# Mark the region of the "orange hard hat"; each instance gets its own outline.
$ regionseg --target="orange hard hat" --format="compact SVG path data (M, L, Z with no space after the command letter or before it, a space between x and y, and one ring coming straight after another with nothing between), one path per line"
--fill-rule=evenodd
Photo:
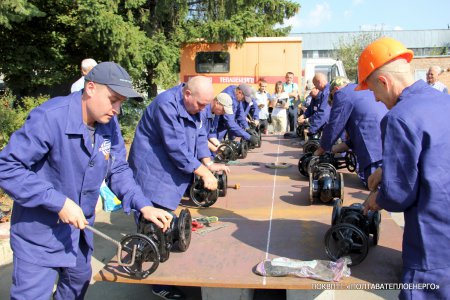
M399 58L403 58L410 62L413 57L413 51L406 48L403 44L396 40L388 37L382 37L369 44L363 51L360 56L358 62L358 85L354 90L363 90L368 89L367 83L365 81L373 71L391 61Z

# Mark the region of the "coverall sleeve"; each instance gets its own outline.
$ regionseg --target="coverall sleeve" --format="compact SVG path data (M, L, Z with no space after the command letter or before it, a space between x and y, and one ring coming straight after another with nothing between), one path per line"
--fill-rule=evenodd
M305 119L306 118L309 118L313 113L314 112L313 107L316 100L314 99L312 99L309 106L307 108L304 114Z
M191 174L202 164L194 155L194 153L190 152L186 138L186 130L188 130L180 119L175 107L171 105L159 105L155 114L157 127L156 128L159 132L160 136L162 136L162 142L167 153L177 168L186 173ZM197 134L196 132L192 134Z
M238 102L236 113L235 112L236 120L237 124L242 128L245 129L249 128L248 122L247 122L245 110L244 106L242 102Z
M253 100L252 103L253 101L253 117L252 115L253 120L259 120L259 115L260 109L259 109L257 101Z
M403 212L416 201L419 186L418 177L418 164L421 151L421 142L415 133L414 128L409 127L403 120L391 117L385 117L381 123L383 150L383 164L382 181L377 200L377 204L381 207L389 211L396 212Z
M250 138L250 134L248 133L238 125L235 121L234 115L224 115L223 117L229 132L231 135L236 136L242 137L246 140L249 140Z
M131 208L138 211L145 206L153 206L151 201L145 197L140 187L136 183L134 179L133 174L126 159L126 150L124 142L117 119L116 117L114 118L115 128L112 139L109 164L108 168L107 179L108 184L113 192L121 199L124 212L129 213Z
M344 130L353 108L353 105L348 101L344 101L340 100L336 92L334 102L331 108L328 122L325 126L322 134L321 141L321 147L326 151L331 151L332 146L338 139L342 134Z
M32 167L40 163L51 150L52 146L55 142L54 135L46 115L44 111L38 107L31 112L24 124L20 129L13 133L8 144L0 153L0 187L16 202L24 207L33 207L42 206L51 211L57 213L61 210L67 197L55 189L51 183L39 177L36 173L32 171Z
M197 157L200 161L203 158L210 157L211 153L208 147L208 134L206 131L206 126L201 126L203 127L199 129L199 135L197 141Z
M314 134L319 130L328 122L330 113L330 107L327 102L328 98L328 94L324 94L321 98L320 101L321 99L319 106L317 110L309 119L310 119L310 123L311 125L309 131Z

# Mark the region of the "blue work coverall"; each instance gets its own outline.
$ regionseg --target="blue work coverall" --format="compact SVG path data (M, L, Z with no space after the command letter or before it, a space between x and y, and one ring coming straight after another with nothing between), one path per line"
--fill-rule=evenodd
M434 89L420 80L403 90L395 106L386 114L381 123L383 150L383 165L382 180L376 201L381 208L394 212L404 212L405 223L403 239L403 282L428 283L440 284L439 290L401 290L400 299L448 299L450 295L450 253L448 249L450 244L450 151L450 96Z
M138 124L128 160L133 171L136 181L142 188L144 195L159 206L171 210L175 210L179 204L181 199L189 184L193 179L193 173L201 164L200 159L210 156L205 129L201 121L200 113L191 116L184 107L182 90L185 84L181 84L158 95L146 109Z
M236 99L235 91L237 87L232 85L224 89L222 92L227 94L231 97L232 101L233 114L231 115L226 114L221 116L216 116L218 124L218 129L217 129L219 140L222 140L228 131L229 138L232 139L237 136L237 137L241 137L246 140L250 140L250 134L245 131L241 124L247 124L248 129L248 124L246 118L245 112L241 102Z
M353 91L357 84L350 84L334 92L333 102L328 123L324 127L321 139L321 147L326 151L330 151L333 145L345 130L349 137L350 141L346 142L356 155L359 168L358 172L363 176L363 181L367 184L367 178L372 172L372 166L376 168L381 165L382 155L382 149L380 123L382 119L388 111L384 104L376 101L373 93L367 90L363 91Z
M51 293L56 276L56 272L40 270L32 277L24 273L34 266L40 266L50 268L76 268L82 250L84 257L81 269L86 273L79 280L89 282L91 274L90 259L93 248L93 233L88 230L81 231L68 224L60 222L58 214L68 197L80 206L89 224L93 226L100 187L105 177L112 190L122 201L125 212L129 212L131 208L138 209L151 204L134 181L132 172L126 161L126 150L116 117L106 124L96 124L94 146L92 144L89 132L82 119L81 92L77 92L64 97L53 98L33 110L28 117L23 126L12 135L8 144L0 153L0 186L14 201L11 222L11 247L14 253L13 285L11 295L20 299L48 299L50 295L43 294L48 286ZM63 288L70 293L81 288L82 282L77 281L76 276L66 279L64 273L60 273L60 280L69 280ZM58 285L57 298L71 299ZM14 283L19 277L27 282L28 288L22 285L15 287ZM29 265L25 268L21 268L24 261Z
M249 103L244 100L243 102L242 100L243 116L245 119L245 123L239 124L241 127L245 129L250 127L249 126L247 120L247 116L250 114L252 118L252 120L259 120L259 108L256 99L252 99L252 101L253 102Z
M323 91L319 92L316 98L311 101L311 103L307 109L304 114L305 118L309 118L310 127L308 131L312 134L315 134L328 122L330 113L330 107L328 103L330 85L327 83Z

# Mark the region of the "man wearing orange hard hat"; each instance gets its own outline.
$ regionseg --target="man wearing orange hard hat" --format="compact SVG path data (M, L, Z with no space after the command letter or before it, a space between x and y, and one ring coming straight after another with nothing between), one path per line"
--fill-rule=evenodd
M369 179L369 188L371 192L364 204L365 211L384 209L394 212L404 212L405 223L403 241L403 272L402 276L403 288L400 294L400 299L450 299L450 253L448 249L450 243L450 173L450 119L448 115L450 108L450 96L432 88L422 80L414 81L409 64L413 57L413 52L392 38L384 37L375 41L364 49L358 61L358 86L354 89L359 90L369 89L374 92L376 100L383 102L390 111L386 115L381 122L381 129L383 149L383 167L375 172Z

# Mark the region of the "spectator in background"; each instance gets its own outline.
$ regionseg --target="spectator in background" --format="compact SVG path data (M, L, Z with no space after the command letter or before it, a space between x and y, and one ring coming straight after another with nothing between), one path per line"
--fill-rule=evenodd
M285 77L286 81L283 85L284 92L287 92L289 96L288 104L287 117L287 126L286 131L294 131L295 133L298 114L298 111L296 101L298 98L298 85L293 82L294 78L294 73L290 72L287 72Z
M76 82L72 84L71 89L71 93L82 90L84 87L85 80L85 76L88 74L91 69L97 65L97 63L94 59L90 58L89 58L82 60L80 69L82 76Z
M268 108L270 95L266 90L267 86L267 82L264 80L260 80L259 84L259 88L257 92L256 93L256 99L259 110L260 132L266 134L268 133L268 122L269 112Z
M428 71L426 75L427 75L427 83L434 88L440 91L448 94L448 89L442 82L438 81L439 77L442 72L442 69L438 66L431 66Z
M271 98L271 107L273 107L272 116L272 122L275 134L284 134L287 126L287 110L289 107L289 94L284 91L284 87L283 82L279 81L275 84L275 91Z

